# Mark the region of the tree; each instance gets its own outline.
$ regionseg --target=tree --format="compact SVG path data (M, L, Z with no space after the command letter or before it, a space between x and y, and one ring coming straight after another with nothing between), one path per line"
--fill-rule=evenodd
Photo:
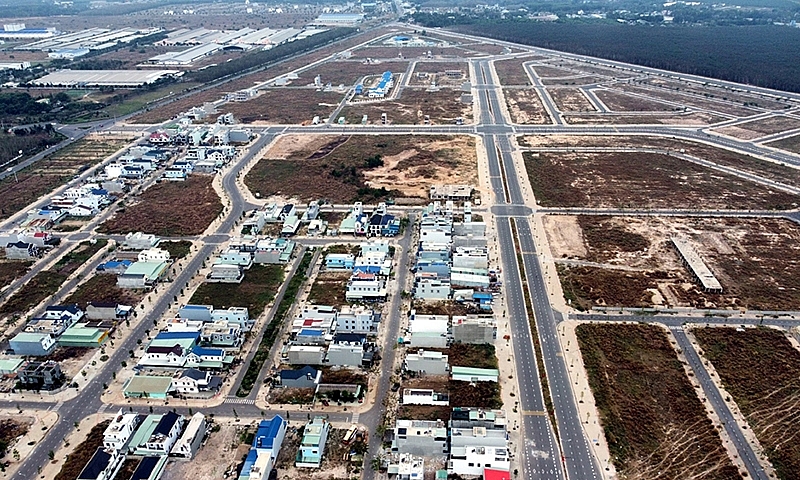
M52 450L51 449L48 453L48 457L51 461L54 460L55 454L56 453Z

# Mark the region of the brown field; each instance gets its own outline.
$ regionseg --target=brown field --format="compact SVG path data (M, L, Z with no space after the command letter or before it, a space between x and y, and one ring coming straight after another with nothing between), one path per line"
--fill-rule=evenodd
M562 78L542 78L541 83L546 86L580 86L607 82L607 78L594 75L584 75L576 74L575 76Z
M589 101L580 89L570 88L550 88L548 92L559 110L563 112L570 111L597 111Z
M383 62L376 64L366 64L360 61L344 60L332 61L321 64L299 73L299 79L292 82L300 85L313 84L314 80L317 75L321 75L321 80L323 85L330 83L335 87L341 84L350 87L361 79L366 76L378 77L386 71L391 71L396 77L403 73L407 70L409 62L391 61L393 62Z
M626 114L573 115L565 115L564 119L567 123L578 125L586 124L601 125L614 124L619 125L642 124L669 125L709 125L726 120L727 118L704 112L692 112L687 114L676 113L672 114L652 114L648 115Z
M628 84L620 84L616 86L621 90L628 92L641 94L656 100L664 100L681 104L703 110L708 110L722 114L730 115L738 117L743 117L753 115L760 111L722 100L716 101L710 98L699 98L695 96L685 95L674 91L651 88L646 88Z
M633 75L628 72L622 72L613 68L600 67L595 65L590 65L583 62L578 62L566 61L562 59L559 59L548 63L550 63L558 67L566 68L583 73L589 73L604 76L612 77L612 78L621 76L626 77ZM549 62L546 61L542 63L547 63Z
M679 110L678 108L663 103L650 100L644 98L608 90L596 89L594 93L611 111L670 111Z
M504 86L521 85L531 85L530 79L524 69L522 64L532 59L526 58L524 59L512 59L496 61L493 64L496 72L501 84Z
M708 417L664 331L653 325L599 325L583 324L576 328L579 345L613 462L621 477L634 480L711 479L738 479L742 478L726 453L718 433Z
M310 303L320 305L329 305L333 306L342 305L347 303L345 297L346 285L350 277L350 272L336 272L331 271L319 273L315 279L307 300Z
M641 152L525 152L523 156L532 188L539 204L549 207L640 208L762 209L769 210L781 210L797 208L800 203L800 196L770 189L758 184L667 155Z
M112 153L124 146L127 142L116 139L101 138L92 136L75 142L68 146L17 172L16 182L14 176L9 176L0 181L0 219L5 219L47 194L71 180L74 175L100 162Z
M548 241L558 268L565 297L578 309L589 309L595 306L624 306L628 307L669 306L763 310L800 310L800 281L794 273L800 265L800 227L788 220L770 219L720 219L649 217L549 216L544 219ZM723 294L703 293L682 263L669 239L674 236L687 238L723 286Z
M743 104L746 103L757 108L761 108L775 110L786 108L789 103L779 101L769 96L752 93L737 92L733 92L726 88L712 84L704 85L695 82L681 81L656 77L651 77L644 81L651 85L672 90L679 90L716 99Z
M345 116L347 123L356 124L360 123L363 115L368 115L368 124L380 124L382 112L388 113L388 124L424 124L424 116L429 115L432 124L454 124L457 117L462 117L465 123L469 123L472 119L472 105L461 103L460 99L461 93L450 89L442 89L436 92L429 92L425 89L409 88L404 88L400 97L394 100L388 100L377 102L351 103L341 111L341 115Z
M81 444L77 446L73 452L69 454L67 459L58 474L56 475L54 480L71 480L77 478L85 466L94 454L97 448L103 446L103 433L106 428L110 424L110 420L105 420L93 426L87 437Z
M513 122L520 124L550 124L552 122L544 107L540 98L536 90L530 89L504 89L503 92Z
M0 420L0 460L6 456L8 446L14 444L18 437L24 436L28 431L30 427L30 423L27 421L22 419L10 418L3 416Z
M200 480L218 480L225 477L225 472L235 468L242 458L247 455L251 444L245 442L248 427L251 433L255 431L255 426L237 424L231 425L221 422L216 424L221 428L211 433L192 461L168 462L164 470L163 480L183 480L187 479ZM286 438L290 437L287 429Z
M427 86L434 82L440 87L450 87L457 88L461 86L463 82L469 81L469 68L467 62L418 62L415 67L410 80L410 85L419 86ZM451 77L445 74L446 70L460 70L463 74L458 77ZM424 72L428 76L422 77L417 75Z
M489 409L496 409L503 408L503 402L501 398L501 387L499 383L482 381L473 383L468 382L449 380L448 387L450 394L450 407L473 407Z
M0 285L6 286L13 282L16 279L20 277L29 269L33 262L29 261L9 260L2 260L0 263Z
M257 192L264 196L279 194L304 200L325 198L335 203L348 203L356 199L372 201L391 196L427 198L429 185L438 182L477 184L477 163L474 138L463 136L352 136L346 137L289 135L281 138L252 169L245 178L245 183L252 192ZM379 155L384 166L369 168L366 164L367 159ZM306 180L302 182L294 181L301 172Z
M265 89L260 95L244 102L228 102L219 109L220 113L232 113L237 120L243 123L266 124L310 124L315 115L325 120L333 111L344 96L340 93L316 91L314 89L283 87ZM291 104L291 108L285 107Z
M768 328L747 329L743 332L733 328L698 328L692 330L705 356L713 365L727 392L731 395L764 449L776 472L778 478L787 480L800 477L800 447L792 439L800 430L800 352L790 343L782 332Z
M536 73L540 78L555 77L565 77L574 76L580 73L558 67L536 65L532 67Z
M778 182L793 186L800 187L800 177L795 169L775 163L758 159L750 156L694 142L663 137L602 135L594 136L541 135L535 136L519 137L520 146L539 147L570 147L574 146L587 147L611 147L615 148L632 147L673 150L684 149L686 154L719 164L729 166Z
M135 306L141 301L144 296L144 291L140 291L132 289L121 289L116 286L117 276L112 274L96 274L78 286L78 288L67 297L62 303L67 304L77 304L84 309L89 302L114 303L118 303L124 305Z
M766 119L743 123L715 129L714 131L745 140L749 140L781 132L800 128L800 119L786 116L774 116Z
M800 135L796 135L763 144L767 146L784 150L795 153L800 153Z
M134 204L126 206L123 211L116 214L100 226L99 232L123 234L130 232L141 231L162 236L200 235L222 211L223 207L217 194L212 187L213 176L193 175L183 182L165 182L153 185L140 195Z

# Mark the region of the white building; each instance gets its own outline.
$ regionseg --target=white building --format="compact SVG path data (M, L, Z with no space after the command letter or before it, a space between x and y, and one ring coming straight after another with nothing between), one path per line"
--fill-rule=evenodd
M346 295L346 301L384 301L387 295L386 284L385 280L379 279L373 274L358 272L352 276L347 286Z
M446 300L450 298L451 292L451 285L449 280L439 279L419 278L414 288L414 294L415 298L425 300Z
M171 455L189 459L193 458L199 447L205 435L206 429L206 423L205 416L201 413L197 412L192 417L183 433L173 447L171 451Z
M443 375L448 373L449 369L449 357L441 352L435 351L428 351L420 350L416 353L411 353L406 356L405 363L405 369L408 371L421 373L429 375Z
M163 249L157 248L149 248L138 253L137 257L139 262L170 262L170 256L169 252Z
M351 306L347 305L342 307L338 315L336 326L337 331L353 333L369 333L376 331L375 316L373 310L363 306Z
M135 413L130 413L124 414L121 408L116 416L111 422L104 432L103 448L111 450L122 450L126 448L130 439L142 420L141 416Z

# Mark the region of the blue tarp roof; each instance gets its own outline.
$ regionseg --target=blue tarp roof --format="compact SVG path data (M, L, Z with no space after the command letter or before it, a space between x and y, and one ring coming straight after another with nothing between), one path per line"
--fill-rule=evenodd
M195 339L199 338L200 334L199 332L159 332L155 338L160 340L167 339L186 339L188 338Z

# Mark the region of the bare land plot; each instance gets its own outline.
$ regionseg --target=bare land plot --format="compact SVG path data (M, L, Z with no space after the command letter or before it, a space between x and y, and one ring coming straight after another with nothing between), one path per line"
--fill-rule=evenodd
M790 221L775 219L714 219L662 217L547 216L545 226L565 296L577 309L588 309L598 306L621 306L630 307L673 306L762 310L800 310L800 281L794 273L800 266L800 227ZM674 236L687 238L723 286L723 294L704 293L683 264L669 240Z
M290 197L296 197L303 201L323 198L335 203L348 203L358 199L372 201L391 196L427 198L430 185L437 182L477 184L477 163L474 138L465 136L406 136L394 135L372 136L311 136L290 135L282 137L250 171L244 179L249 189L264 196L279 194ZM297 181L302 176L303 182Z
M732 167L762 177L796 187L800 187L800 175L797 174L798 170L779 164L755 158L751 156L699 143L666 137L636 136L596 135L598 136L541 135L520 137L519 142L521 146L540 147L603 147L618 148L629 147L650 148L666 150L675 150L684 149L685 153L711 162Z
M97 449L103 445L103 433L106 428L110 424L110 420L105 420L92 427L85 440L79 445L68 455L67 459L58 474L56 475L54 480L71 480L77 478L85 466L94 454Z
M542 103L541 99L536 90L530 89L503 89L503 95L514 123L523 124L550 124L552 122Z
M532 67L536 73L540 78L559 77L565 77L574 76L580 74L580 73L565 69L551 66L533 65Z
M459 87L464 82L469 80L469 70L467 62L417 62L410 80L410 85L423 86L428 85L434 81L438 87ZM445 73L448 71L455 71L457 70L461 71L461 75L457 76L450 76ZM419 76L420 73L428 75Z
M365 63L360 61L346 60L335 60L320 64L302 72L299 75L299 80L295 81L299 84L313 83L316 76L320 74L321 80L323 85L330 83L334 86L341 84L348 86L352 86L361 79L366 76L378 77L387 71L391 71L396 77L407 70L409 62L402 62L398 61L375 63Z
M531 85L531 81L523 67L523 63L530 61L530 58L524 59L513 59L494 61L493 65L501 84L504 86L519 85Z
M727 392L731 395L764 449L779 478L787 480L800 477L800 447L791 440L800 429L800 353L786 338L784 333L770 328L758 328L739 331L733 328L697 328L692 330L706 358L711 361Z
M212 187L213 176L193 175L183 182L163 182L152 186L140 195L134 204L128 206L100 226L99 230L105 233L122 234L139 231L166 237L174 236L195 235L202 233L221 212L223 207L219 197Z
M457 47L406 47L384 46L373 46L369 45L352 51L352 58L359 58L386 59L412 59L421 57L427 58L429 51L433 57L457 57L462 55L463 51Z
M350 453L353 452L360 455L366 454L366 445L362 442L356 442L351 445L345 445L343 441L347 429L331 428L325 448L322 463L319 469L298 468L294 466L295 455L299 448L302 437L303 427L297 429L291 428L287 430L285 440L277 459L276 464L279 473L278 478L313 480L332 480L350 478L358 478L363 466L361 463L354 463L350 461Z
M563 112L574 111L597 111L592 104L580 89L572 88L550 88L548 92L559 110Z
M769 210L781 210L797 208L800 203L800 196L769 189L761 185L671 156L657 153L632 152L524 152L523 157L534 194L539 204L549 207L634 208L764 209Z
M706 112L691 112L686 114L679 113L669 114L652 114L648 115L626 114L571 115L565 115L564 118L567 123L576 125L583 124L597 125L604 124L629 125L633 124L642 125L648 124L661 125L711 125L728 119Z
M632 95L625 94L607 90L597 89L593 92L610 110L615 111L673 111L682 109L663 103Z
M23 275L29 268L34 263L30 261L8 260L0 260L0 286L7 286L15 280Z
M9 418L4 417L0 418L0 460L6 455L8 447L14 444L17 438L25 435L28 431L30 427L30 422L21 419Z
M578 86L602 83L608 81L608 79L604 77L593 75L586 75L576 74L572 77L554 78L545 78L541 79L541 83L546 86Z
M306 88L277 87L263 90L258 96L244 102L228 102L218 109L220 113L232 113L236 119L243 123L264 124L310 124L315 116L327 119L344 97L341 93L318 91Z
M507 47L491 43L479 43L475 44L464 44L460 47L469 52L475 52L483 54L498 55L506 52ZM520 49L510 48L511 53L516 53L521 51Z
M619 69L601 67L594 65L589 65L583 62L566 61L562 59L551 61L546 61L542 63L549 63L558 67L575 71L611 77L617 77L621 76L628 77L632 76L632 74L618 70Z
M656 100L660 99L685 105L700 109L706 110L739 117L745 117L759 113L759 110L742 106L722 100L718 101L708 98L701 98L676 92L654 88L645 88L629 84L618 84L617 87L621 90L628 92L641 94Z
M79 140L17 172L16 179L13 175L0 180L0 219L4 219L9 217L53 190L67 183L76 174L85 170L98 163L127 143L123 140L92 137Z
M346 285L350 277L350 272L336 272L330 271L328 272L322 272L318 274L313 283L307 300L310 303L320 305L329 305L333 306L342 305L348 303L345 298L346 289Z
M728 457L717 432L695 392L664 331L653 325L599 325L583 324L575 328L579 345L612 459L618 472L625 478L647 480L696 479L740 479L741 475Z
M795 135L793 136L763 144L767 146L784 150L795 153L800 153L800 135Z
M424 124L425 115L429 115L431 124L454 124L458 117L462 117L465 123L469 123L472 119L472 106L461 102L461 92L450 89L443 89L433 92L420 88L404 88L399 98L377 102L362 102L349 104L341 111L341 115L345 116L347 123L356 124L361 122L363 115L368 115L368 124L380 124L382 112L388 114L388 124Z
M256 318L263 313L265 308L274 298L278 289L283 282L285 276L283 267L279 265L254 265L247 270L241 283L236 284L230 283L214 283L204 282L199 286L190 299L189 304L212 305L216 308L241 307L247 307L251 318Z
M200 480L218 480L225 477L225 473L234 468L242 457L246 456L251 444L247 442L247 432L242 425L232 425L224 424L219 426L219 430L212 426L212 432L194 458L190 461L167 462L162 479L167 480L183 480L187 479ZM256 430L251 426L249 432Z
M727 87L716 85L712 83L702 85L696 82L682 81L671 79L666 79L655 77L650 77L644 82L652 85L671 90L678 90L725 101L740 103L747 106L766 109L775 110L787 107L790 103L783 101L779 101L770 96L741 92L733 92Z
M78 286L78 288L65 299L62 303L69 305L72 304L78 304L80 308L85 309L88 303L116 303L124 305L135 306L141 301L145 293L143 290L128 289L123 289L116 286L117 276L112 274L96 274Z
M800 128L800 119L792 117L785 116L781 116L770 117L765 119L733 125L716 129L713 131L745 140L749 140L781 132Z

